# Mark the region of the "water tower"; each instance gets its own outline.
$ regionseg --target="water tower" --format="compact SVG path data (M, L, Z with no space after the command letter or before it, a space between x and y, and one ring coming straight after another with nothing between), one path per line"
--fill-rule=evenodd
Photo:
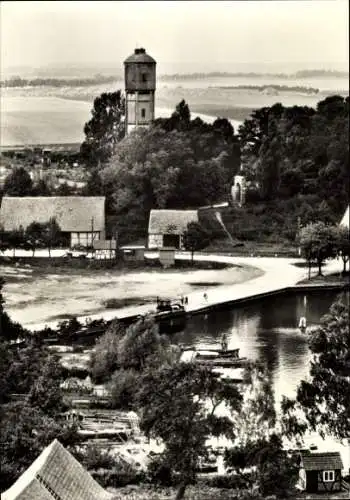
M146 52L144 48L136 48L133 54L124 61L125 73L126 114L126 134L130 133L131 130L137 127L147 127L154 120L155 104L156 74L156 61L150 56Z

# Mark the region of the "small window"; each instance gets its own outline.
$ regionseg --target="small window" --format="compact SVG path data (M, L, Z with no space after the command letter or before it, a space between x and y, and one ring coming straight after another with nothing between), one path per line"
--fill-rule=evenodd
M147 82L147 74L146 73L142 73L142 82Z
M141 110L141 117L144 118L146 117L146 110L147 109L143 108Z
M326 482L333 482L334 480L334 471L332 470L330 471L323 471L323 481Z

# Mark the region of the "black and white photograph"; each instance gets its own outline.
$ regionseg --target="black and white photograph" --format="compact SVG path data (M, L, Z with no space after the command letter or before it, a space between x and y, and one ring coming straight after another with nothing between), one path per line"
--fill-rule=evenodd
M350 500L350 309L349 26L348 0L9 1L0 1L0 499L4 500Z

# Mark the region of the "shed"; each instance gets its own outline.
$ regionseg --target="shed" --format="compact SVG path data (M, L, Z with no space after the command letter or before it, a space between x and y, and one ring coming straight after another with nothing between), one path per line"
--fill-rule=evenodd
M2 200L0 211L0 225L2 225L5 231L11 231L19 228L22 226L24 230L33 222L45 223L51 218L55 218L60 227L62 232L67 238L71 247L76 245L89 246L95 240L104 239L105 231L105 197L61 196L63 197L9 197L5 196Z
M299 471L300 482L300 486L309 493L332 492L337 492L341 490L342 477L341 472L343 468L341 457L339 452L334 452L312 453L308 451L301 454L300 473Z
M166 268L171 267L175 265L175 248L173 247L161 247L163 248L159 248L159 260L163 267Z
M198 222L198 210L173 210L161 209L159 210L151 210L150 212L148 232L148 247L152 248L173 247L177 249L183 249L183 235L187 229L188 222Z
M59 441L55 440L48 446L47 446L39 456L8 490L1 494L1 499L6 500L52 500L56 499L65 500L106 500L111 499L115 496L103 489L82 466L62 445Z
M124 246L123 248L122 246L123 258L126 261L140 262L143 262L145 257L145 248L142 246Z

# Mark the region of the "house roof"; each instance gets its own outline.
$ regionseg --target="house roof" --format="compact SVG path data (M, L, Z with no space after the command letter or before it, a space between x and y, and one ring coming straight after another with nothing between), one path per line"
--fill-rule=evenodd
M50 218L55 217L57 222L63 232L82 232L91 231L92 227L92 218L95 231L103 231L105 228L105 197L94 197L66 196L60 197L8 197L4 196L2 200L0 211L0 223L6 232L17 229L21 226L25 229L33 221L42 223L47 222Z
M151 210L150 212L148 234L173 234L178 235L183 234L186 230L189 222L198 222L198 214L197 210L171 210L162 209L158 210Z
M343 469L343 465L340 454L339 452L334 452L312 453L308 452L302 454L302 461L303 467L306 471L319 470L339 470Z
M342 219L340 223L341 226L344 226L348 228L349 229L350 210L350 206L348 206Z
M73 456L55 439L39 456L32 464L7 491L1 494L2 500L52 500L58 498L62 500L109 500L113 498L112 494L104 490L91 476Z

